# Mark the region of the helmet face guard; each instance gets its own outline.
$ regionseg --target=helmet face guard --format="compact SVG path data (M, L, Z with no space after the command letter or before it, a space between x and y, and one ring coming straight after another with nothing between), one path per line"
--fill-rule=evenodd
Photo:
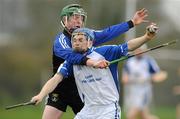
M94 35L94 34L93 30L86 28L79 28L75 30L74 31L72 34L71 40L72 39L77 35L82 35L86 36L86 39L92 41L93 41L95 36Z
M84 28L79 28L75 30L74 30L71 37L71 42L73 45L73 41L76 36L81 35L85 36L86 40L88 41L88 45L87 43L88 48L91 48L93 44L94 38L95 38L94 33L92 29Z
M77 4L72 4L70 5L69 5L63 8L60 15L61 17L61 23L64 28L65 28L65 23L64 25L63 17L66 16L67 18L67 20L70 16L75 15L79 15L83 17L83 21L84 27L86 22L87 16L87 14L82 7L83 6L81 6Z
M86 40L90 40L90 38L86 33L80 32L75 32L77 33L72 33L72 37L70 38L72 39L76 36L78 35L82 35L86 37ZM71 41L72 41L73 40L71 40Z

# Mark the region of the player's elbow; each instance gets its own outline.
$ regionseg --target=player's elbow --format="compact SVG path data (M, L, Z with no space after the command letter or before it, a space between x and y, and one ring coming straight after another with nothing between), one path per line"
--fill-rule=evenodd
M128 51L133 51L135 49L132 43L130 42L128 42Z

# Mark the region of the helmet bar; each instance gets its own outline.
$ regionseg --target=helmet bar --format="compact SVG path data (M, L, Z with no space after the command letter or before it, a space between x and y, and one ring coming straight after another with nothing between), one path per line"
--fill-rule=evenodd
M72 40L75 36L79 35L83 35L88 39L86 40L91 40L90 36L86 33L82 32L76 32L72 34Z

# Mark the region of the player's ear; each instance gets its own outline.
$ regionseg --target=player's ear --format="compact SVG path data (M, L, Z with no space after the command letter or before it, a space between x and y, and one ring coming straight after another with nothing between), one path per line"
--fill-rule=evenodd
M92 40L88 40L88 48L91 48L93 44L93 41Z

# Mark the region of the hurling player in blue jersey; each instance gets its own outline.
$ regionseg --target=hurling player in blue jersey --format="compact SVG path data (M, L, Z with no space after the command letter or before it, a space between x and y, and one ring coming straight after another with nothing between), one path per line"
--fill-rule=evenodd
M154 37L156 33L146 31L145 35L131 40L126 43L118 45L109 45L96 48L92 46L95 36L93 31L89 29L85 28L79 28L74 31L72 35L72 44L73 52L79 53L96 62L95 67L100 67L100 68L95 68L91 66L81 65L74 65L67 60L62 64L60 66L56 74L50 79L47 82L44 86L41 91L38 95L33 97L31 101L37 104L42 101L43 97L54 90L58 84L65 80L69 80L67 77L75 76L75 80L78 90L80 96L85 105L80 112L76 115L75 119L120 119L120 110L118 102L119 102L119 83L117 71L117 63L111 65L107 68L104 67L108 67L108 61L111 61L127 55L128 51L131 51L137 48ZM154 27L158 28L155 25ZM105 68L103 69L99 69L101 68ZM103 63L103 67L100 66L102 66Z
M61 23L64 28L63 32L61 32L56 36L53 47L53 73L55 74L60 64L64 62L64 60L66 60L71 63L76 64L87 65L87 62L91 62L91 60L84 56L78 53L72 53L71 44L70 40L72 31L78 28L84 27L85 23L86 23L87 15L83 8L80 5L76 4L70 4L63 8L60 15L61 17ZM47 99L47 103L45 107L42 119L59 119L66 110L67 106L70 106L75 114L80 111L83 106L83 104L78 94L77 88L74 81L74 77L72 76L67 78L70 80L63 80L62 83L57 86L52 93L49 94ZM94 45L96 46L100 44L108 41L114 38L127 31L131 28L146 21L145 19L147 16L147 9L143 9L136 12L132 19L127 22L125 22L112 26L106 28L102 30L97 31L93 31L96 40L94 41ZM88 64L93 66L93 61L92 64Z

